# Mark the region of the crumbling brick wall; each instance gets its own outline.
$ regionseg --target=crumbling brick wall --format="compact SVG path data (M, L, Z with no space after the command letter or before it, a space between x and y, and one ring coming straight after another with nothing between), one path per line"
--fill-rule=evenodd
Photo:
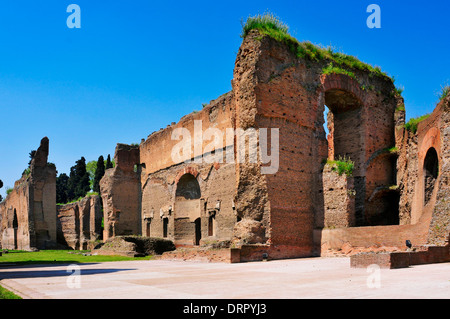
M228 93L213 101L199 112L190 114L182 118L178 124L174 123L168 127L152 134L140 146L141 161L143 167L141 176L142 194L142 234L154 237L166 237L173 240L178 245L196 245L196 238L204 241L231 240L236 217L233 204L235 193L235 164L226 162L225 158L227 150L234 154L234 150L224 134L221 149L213 148L214 154L222 153L222 160L208 160L206 156L213 156L206 150L211 141L199 139L200 153L194 151L194 144L190 145L188 154L176 162L172 157L172 150L179 141L171 138L174 130L178 128L186 129L190 136L194 139L196 134L204 134L209 127L219 128L225 134L227 128L234 128L233 118L234 116L233 95ZM187 177L196 182L198 186L198 197L186 199L176 194L180 189L182 180ZM195 123L200 124L197 128Z
M404 112L403 99L397 95L392 79L372 74L369 70L355 69L353 74L323 73L330 60L296 56L287 45L252 30L245 38L237 54L231 91L215 100L198 112L187 115L178 122L153 133L137 147L118 145L115 156L118 167L108 171L100 184L105 211L105 238L129 232L172 239L179 245L190 245L211 239L230 241L234 247L245 247L244 259L255 260L263 252L269 252L272 258L311 256L319 253L324 243L334 247L336 243L352 242L358 245L381 243L399 245L412 233L422 243L428 231L428 225L414 222L419 220L414 203L420 180L420 167L423 163L421 148L427 133L419 127L419 134L415 139L404 138ZM205 155L212 155L220 150L206 139L195 142L195 136L204 134L211 127L225 130L279 129L279 165L273 174L260 173L265 166L260 157L257 162L204 162ZM336 160L340 157L350 158L354 163L353 177L339 194L330 189L323 163L325 159ZM177 195L178 184L188 176L198 188L198 196L183 199ZM173 135L179 128L193 138L193 143L174 161L173 152L180 140ZM230 140L223 134L221 150L238 157L237 136ZM342 197L348 206L339 208L339 213L326 210L333 196ZM440 115L428 125L439 130L444 139L448 135ZM436 189L436 199L445 195L445 174L440 180L443 186ZM325 105L329 108L327 137L323 126ZM445 156L448 146L444 142L440 147L439 156ZM328 224L327 219L339 229L324 229ZM411 174L419 175L411 181ZM410 157L412 165L406 167Z
M395 163L388 158L381 157L371 161L372 165L365 165L376 151L395 146L394 117L397 103L392 93L394 89L392 81L374 77L362 71L355 70L357 80L341 74L322 75L322 70L330 61L313 61L296 57L287 46L268 37L263 37L256 31L250 33L244 40L237 57L233 83L233 88L236 99L236 127L280 128L280 165L277 174L262 176L258 174L260 166L241 165L237 168L238 190L236 209L247 211L265 226L267 242L293 256L309 256L314 254L314 229L323 227L324 206L322 176L323 161L330 154L350 157L355 163L354 176L355 198L357 225L364 225L371 222L379 212L379 206L369 200L378 187L392 185L395 180ZM334 146L339 145L338 149L329 145L323 128L325 103L337 118L330 127ZM377 202L386 200L381 195Z
M4 249L18 249L29 250L33 248L42 249L54 248L56 245L56 168L47 162L49 147L49 141L47 137L44 137L31 162L29 174L24 174L21 179L16 182L12 191L0 205L1 222L1 244Z
M122 235L140 234L140 213L141 201L140 184L139 147L122 144L118 144L116 148L114 158L116 167L106 170L105 174L100 183L100 187L103 204L104 214L104 230L103 239L105 240L111 237Z
M84 250L89 249L89 243L98 240L102 237L102 229L101 225L103 216L101 206L101 198L95 194L91 196L87 196L79 201L73 203L57 206L57 240L60 245L71 248L75 250Z

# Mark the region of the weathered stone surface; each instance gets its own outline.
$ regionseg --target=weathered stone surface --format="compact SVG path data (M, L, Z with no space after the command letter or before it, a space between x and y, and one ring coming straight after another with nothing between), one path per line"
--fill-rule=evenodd
M85 250L90 248L90 243L99 240L102 235L101 223L102 219L101 198L95 194L90 196L87 196L79 201L64 205L57 205L57 224L58 228L57 235L58 243L64 246L77 250Z
M98 248L93 250L91 253L101 255L120 255L132 257L151 255L160 255L165 252L175 250L175 246L172 241L166 239L135 236L116 236L105 241L105 243Z
M44 136L31 162L29 174L25 172L21 178L15 182L14 188L4 201L0 203L0 245L6 249L13 249L32 250L33 248L44 249L56 248L56 169L53 165L49 165L47 161L49 149L49 139Z
M235 245L256 244L265 243L267 239L266 236L266 230L262 222L253 219L245 218L235 224L233 232L233 244Z
M139 145L139 156L133 148L117 145L124 153L116 152L123 160L116 161L137 164L136 174L127 163L127 173L113 170L104 176L102 193L109 236L118 235L127 223L137 225L140 234L169 238L179 246L199 246L207 240L230 241L240 252L240 260L259 260L263 251L275 258L310 256L332 249L346 252L383 247L403 250L405 239L425 244L435 200L433 196L427 208L416 206L420 196L423 143L427 130L420 128L417 136L404 131L405 112L403 99L394 93L396 88L388 78L375 76L364 70L354 70L354 77L341 74L323 74L323 69L331 62L326 59L313 60L298 57L284 44L253 30L243 41L236 58L231 91L215 100L198 112L184 116L179 122L153 133ZM246 130L279 129L279 165L273 174L261 174L265 165L259 157L256 162L227 162L222 160L204 161L205 151L211 140L202 140L192 143L186 154L174 161L172 151L179 141L172 136L177 129L184 129L192 138L212 127L220 129ZM353 177L347 178L323 170L323 159L337 160L340 156L354 161ZM222 151L236 159L240 153L236 136L230 140L223 134ZM441 128L441 115L435 114L428 127ZM323 126L325 105L329 108L327 137ZM182 190L188 178L191 186ZM447 225L445 216L440 218ZM128 219L122 220L125 213Z
M332 169L332 165L325 165L322 173L324 194L324 227L328 228L351 227L355 225L355 192L353 182L353 178L344 174L340 175Z
M404 129L405 109L403 99L397 94L392 79L374 74L366 69L352 69L352 75L333 73L324 75L324 69L332 62L326 57L316 58L298 57L287 45L253 30L244 38L236 58L231 91L212 101L201 110L184 116L179 121L151 134L138 145L117 144L115 155L116 168L107 170L100 184L104 213L104 239L133 234L170 239L178 248L183 247L183 259L196 253L206 258L213 249L225 250L217 259L228 257L236 261L302 257L337 253L348 255L363 251L404 250L407 238L417 245L432 243L441 246L447 244L450 231L449 203L448 199L450 162L449 97L440 102L429 118L420 123L416 135ZM31 176L18 181L13 192L0 206L3 243L12 246L12 238L21 238L21 247L35 246L53 232L52 201L45 198L54 194L54 183L45 177L54 172L47 169L48 140L44 140L31 166ZM82 247L91 235L86 229L87 205L72 206L60 210L59 218L62 236L69 245ZM349 159L354 163L353 176L339 176L323 165L325 159L336 160ZM136 250L137 242L123 239L116 245L126 253ZM238 132L256 134L245 153ZM278 157L268 164L259 148L267 142L268 153L276 153ZM212 128L222 132L213 143L210 134ZM266 141L257 134L266 130L273 136ZM181 148L179 131L189 146ZM269 175L263 172L273 163L276 167ZM327 122L328 136L325 132L325 105L328 109ZM23 212L14 217L14 210L32 213L28 216ZM250 151L258 155L251 161Z
M122 235L140 234L140 228L140 184L138 168L139 160L139 148L136 146L131 146L123 144L117 144L114 158L116 163L115 167L107 170L100 182L100 189L103 203L104 215L104 230L103 239L105 240L111 237Z

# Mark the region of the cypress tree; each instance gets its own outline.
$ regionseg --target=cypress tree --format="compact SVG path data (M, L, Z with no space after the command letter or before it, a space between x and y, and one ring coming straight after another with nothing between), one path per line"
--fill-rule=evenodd
M97 167L96 167L94 180L93 187L93 191L99 193L100 193L100 181L103 176L104 176L105 172L105 165L104 158L101 154L101 156L99 156L97 163Z
M108 154L107 158L106 165L105 169L113 168L113 165L111 161L110 154Z
M84 157L83 157L78 161L76 163L77 170L77 174L79 177L79 181L78 185L76 189L76 193L77 197L84 197L90 190L91 189L89 181L89 174L86 169L86 161Z
M80 197L84 197L90 190L89 178L89 174L86 169L86 161L84 157L80 157L82 158L76 162L75 166L72 166L70 170L70 174L68 182L68 200L71 201Z
M69 201L68 198L68 186L69 176L66 175L68 174L62 173L57 177L56 182L56 202L59 203L66 203Z

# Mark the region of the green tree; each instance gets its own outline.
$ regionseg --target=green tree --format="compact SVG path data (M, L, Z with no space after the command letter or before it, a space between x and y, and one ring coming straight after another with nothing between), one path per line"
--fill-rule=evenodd
M62 173L57 177L56 182L56 202L59 203L67 203L68 201L68 186L69 176L66 175L68 174Z
M90 182L90 186L92 190L93 188L95 176L95 172L97 167L97 161L93 160L88 162L87 161L86 167L87 173L88 171Z
M1 179L0 182L0 190L3 186L3 183ZM0 202L4 200L3 199L1 195L0 196Z
M108 154L107 158L106 165L105 169L113 168L113 163L111 161L110 154Z
M77 161L75 165L70 168L70 174L68 182L68 201L76 199L80 197L84 197L91 189L89 181L89 174L86 169L86 161L84 157L81 157L81 159Z
M93 191L99 193L100 193L100 181L103 176L104 176L105 172L105 163L103 155L99 156L96 167L94 180L93 187Z

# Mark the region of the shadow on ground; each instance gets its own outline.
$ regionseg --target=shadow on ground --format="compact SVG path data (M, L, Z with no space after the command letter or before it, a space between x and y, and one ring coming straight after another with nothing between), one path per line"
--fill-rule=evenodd
M91 275L113 273L121 271L126 271L137 270L132 268L126 269L118 269L114 268L108 269L84 269L81 267L88 265L94 265L98 263L85 263L81 264L76 262L64 262L66 263L54 264L44 264L23 265L19 266L18 263L8 265L12 268L9 269L4 264L0 269L0 280L5 279L30 278L45 277L61 277L73 275L76 270L80 271L79 275ZM42 268L63 267L66 266L66 269L31 270L34 268ZM6 269L9 270L4 271Z

